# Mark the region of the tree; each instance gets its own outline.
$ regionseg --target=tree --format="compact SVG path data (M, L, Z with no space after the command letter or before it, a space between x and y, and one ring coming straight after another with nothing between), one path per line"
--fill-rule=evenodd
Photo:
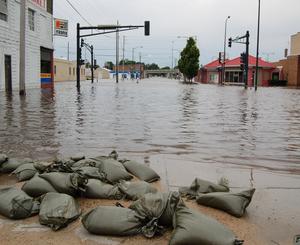
M132 65L136 64L136 62L131 60L125 59L124 60L124 65ZM119 65L123 65L123 58L120 62L119 60Z
M154 63L150 64L146 64L145 66L145 70L159 70L160 69L158 65Z
M105 66L104 67L110 70L113 70L114 66L114 63L110 61L106 61L108 62L105 62Z
M170 70L170 67L168 66L164 66L166 67L162 67L161 70Z
M178 62L178 66L180 71L184 76L184 80L186 80L186 78L191 82L193 78L197 75L199 68L199 62L200 52L196 45L196 44L195 40L191 37L190 37L187 42L186 46L181 53L181 56Z

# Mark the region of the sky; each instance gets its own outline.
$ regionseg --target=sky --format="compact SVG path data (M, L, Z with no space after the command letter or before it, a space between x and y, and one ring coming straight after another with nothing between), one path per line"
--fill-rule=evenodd
M55 58L67 58L68 42L70 47L70 60L76 60L76 22L82 26L116 24L118 20L120 25L143 25L145 20L149 20L151 24L150 36L144 36L143 28L120 33L120 58L123 59L123 36L125 36L125 58L132 60L132 52L134 48L134 60L139 61L140 56L143 63L156 63L161 67L172 66L172 45L173 47L173 65L179 59L180 53L186 43L186 37L191 36L197 38L197 44L200 51L200 64L205 65L218 57L218 53L224 50L224 43L225 21L228 15L232 17L228 20L227 40L230 37L244 36L248 29L250 33L250 53L255 56L256 52L257 24L258 0L69 0L85 19L73 10L67 0L54 0L54 18L61 18L69 21L69 33L68 38L54 36ZM290 49L290 36L300 31L300 0L261 0L261 23L260 46L260 56L268 61L274 61L284 58L284 48ZM108 34L87 38L86 42L94 45L97 63L102 66L107 60L115 63L116 45L116 34ZM233 44L232 48L227 48L226 52L230 59L240 55L245 49L245 45L239 44ZM83 58L90 58L89 53L83 49Z

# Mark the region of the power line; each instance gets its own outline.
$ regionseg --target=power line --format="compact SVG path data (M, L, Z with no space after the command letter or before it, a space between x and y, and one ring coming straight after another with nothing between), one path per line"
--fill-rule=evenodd
M78 15L87 23L91 26L93 25L84 17L83 16L74 6L69 0L66 0L67 2L72 8L75 12L77 12Z

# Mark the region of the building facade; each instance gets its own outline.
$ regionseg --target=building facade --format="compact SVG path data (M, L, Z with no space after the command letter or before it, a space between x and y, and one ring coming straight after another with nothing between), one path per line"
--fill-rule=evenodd
M142 64L135 64L133 65L119 65L118 68L119 76L123 76L126 78L138 78L136 77L144 78L144 65ZM111 70L111 75L114 77L116 74L116 66L114 66L112 72Z
M36 87L48 88L53 86L53 12L53 0L25 0L26 5L25 18L25 88ZM14 89L19 89L19 83L20 43L20 4L20 0L0 0L0 90L10 91Z
M56 82L75 81L76 81L76 61L67 61L69 60L55 58L54 61L54 81ZM84 65L82 65L80 71L80 80L82 81L86 80L86 70Z
M280 79L282 80L286 80L288 84L288 86L295 87L300 87L300 31L296 34L291 36L291 40L290 55L284 59L277 62L274 62L274 65L278 67L279 70L280 68Z
M198 75L195 80L202 83L212 83L217 84L221 82L222 70L222 64L219 63L219 60L215 60L200 69ZM241 64L240 57L239 57L226 61L225 68L225 84L240 85L244 85L243 77L243 73L241 69ZM274 64L265 61L260 58L259 60L258 81L258 86L269 86L271 80L279 76L279 73ZM249 55L249 69L248 74L247 83L249 87L254 85L255 73L256 61L256 57Z

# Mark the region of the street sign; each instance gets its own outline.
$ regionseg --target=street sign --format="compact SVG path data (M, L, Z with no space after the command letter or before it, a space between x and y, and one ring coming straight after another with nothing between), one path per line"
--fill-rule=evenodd
M54 21L54 35L56 36L60 36L67 37L68 35L68 20L58 19L55 18Z

